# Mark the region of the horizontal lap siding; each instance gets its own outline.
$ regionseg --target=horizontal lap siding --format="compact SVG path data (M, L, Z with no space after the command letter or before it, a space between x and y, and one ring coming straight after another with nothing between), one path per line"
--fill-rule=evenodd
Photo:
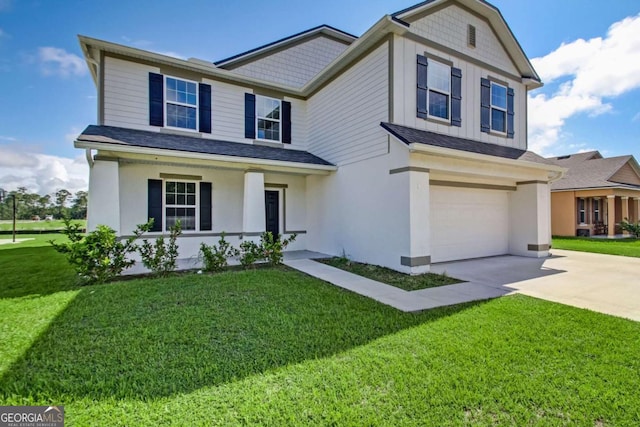
M525 87L521 83L483 68L477 65L402 37L395 37L394 66L396 78L394 96L394 122L411 127L478 141L517 148L526 149L527 144L526 125L526 104L527 96ZM416 92L416 55L424 55L425 52L447 61L453 62L453 66L462 70L462 120L461 127L450 126L423 119L417 117ZM515 135L513 139L488 134L480 131L480 79L490 76L506 81L515 92Z
M321 36L284 50L233 69L232 72L246 76L283 84L295 87L301 87L317 74L344 51L348 46L343 43Z
M215 139L238 142L248 142L244 137L244 93L252 91L249 89L229 84L215 81L207 81L212 87L212 132L211 137Z
M105 57L104 80L104 125L143 129L149 129L148 84L148 72L159 72L158 68L109 57Z
M308 100L309 134L309 151L335 164L346 164L387 153L387 137L379 125L382 121L388 121L388 46L387 42L376 49Z

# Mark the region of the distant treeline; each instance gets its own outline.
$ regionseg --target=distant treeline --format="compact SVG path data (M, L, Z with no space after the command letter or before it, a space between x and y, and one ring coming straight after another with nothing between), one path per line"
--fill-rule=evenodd
M28 220L37 218L44 219L49 216L58 219L67 217L74 219L85 219L87 210L87 197L88 193L85 191L79 191L74 194L65 189L61 189L52 194L41 195L36 193L31 193L24 187L20 187L17 191L7 192L5 197L0 204L0 220L9 220L13 218L13 199L15 196L16 204L16 213L17 219L24 220Z

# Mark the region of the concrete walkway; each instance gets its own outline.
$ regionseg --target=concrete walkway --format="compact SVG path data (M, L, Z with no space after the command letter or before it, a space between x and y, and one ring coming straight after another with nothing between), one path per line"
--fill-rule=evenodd
M462 283L414 291L406 291L399 288L356 275L334 267L308 259L286 260L285 265L340 287L367 297L405 312L419 311L443 306L459 304L466 302L494 298L509 293L511 290L505 290L481 284L469 283Z

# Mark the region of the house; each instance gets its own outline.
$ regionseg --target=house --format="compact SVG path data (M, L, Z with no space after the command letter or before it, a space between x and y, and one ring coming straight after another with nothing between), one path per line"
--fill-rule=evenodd
M196 256L201 241L212 245L224 231L235 245L246 239L255 239L266 230L286 236L295 233L299 236L289 250L304 249L348 257L412 274L428 272L431 263L505 254L547 257L550 241L550 182L561 177L563 169L527 151L527 92L543 85L498 9L483 0L430 0L382 18L360 37L323 25L214 63L196 59L183 60L84 36L78 37L98 92L98 123L87 127L74 143L85 152L90 165L88 229L104 223L126 237L136 225L155 218L154 234L163 234L179 218L185 231L179 242L182 257Z
M619 224L624 218L634 222L640 222L640 167L632 155L604 158L597 150L546 159L554 164L568 169L565 176L551 185L552 235L567 236L607 235L613 237L622 233Z

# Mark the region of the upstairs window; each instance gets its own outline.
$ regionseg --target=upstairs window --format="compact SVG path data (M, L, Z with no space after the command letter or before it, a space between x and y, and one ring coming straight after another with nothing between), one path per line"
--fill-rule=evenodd
M427 95L428 99L428 115L437 118L448 120L450 115L451 74L451 67L433 60L429 64L429 70L427 79L428 93Z
M280 142L281 138L281 101L277 99L260 96L256 96L256 120L257 138L260 139Z
M491 81L491 130L506 134L507 128L507 88L500 84Z
M165 81L166 91L165 89L166 126L184 129L198 130L198 113L198 92L197 83L166 76Z
M422 55L417 55L417 117L429 120L433 119L439 122L458 127L462 125L461 106L462 71L436 59Z

